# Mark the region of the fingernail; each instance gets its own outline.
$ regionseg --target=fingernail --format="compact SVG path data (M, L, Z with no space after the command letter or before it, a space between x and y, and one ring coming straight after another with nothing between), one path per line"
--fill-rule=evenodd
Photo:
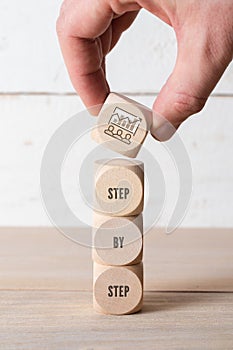
M156 113L153 113L153 121L151 129L151 134L159 141L166 141L170 139L174 134L176 132L176 128L168 121L163 117L160 115Z

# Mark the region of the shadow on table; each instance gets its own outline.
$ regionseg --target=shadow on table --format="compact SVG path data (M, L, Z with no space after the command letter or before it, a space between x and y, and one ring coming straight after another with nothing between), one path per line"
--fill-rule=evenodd
M159 292L153 291L155 292L145 292L144 297L144 305L141 313L150 313L162 311L179 310L183 310L194 305L197 306L203 304L205 305L213 302L221 293L215 292L217 293L207 292Z

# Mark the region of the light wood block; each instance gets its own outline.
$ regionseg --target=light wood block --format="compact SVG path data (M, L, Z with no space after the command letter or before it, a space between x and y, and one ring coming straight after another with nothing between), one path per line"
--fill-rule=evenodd
M93 129L92 134L93 139L97 142L112 150L121 154L132 158L136 157L150 129L152 121L152 111L146 107L122 95L114 93L110 93L105 102L99 114L96 128Z
M110 267L94 263L94 283L93 290L94 288L93 302L95 310L105 314L120 315L134 313L138 311L142 308L143 298L143 263L124 267Z
M140 161L131 161L123 159L114 159L110 160L100 160L95 162L95 210L105 215L116 216L134 216L138 215L143 211L144 193L144 164Z
M135 217L112 217L95 214L94 217L92 258L97 263L106 265L119 266L137 264L141 262L143 250L143 220L142 215Z

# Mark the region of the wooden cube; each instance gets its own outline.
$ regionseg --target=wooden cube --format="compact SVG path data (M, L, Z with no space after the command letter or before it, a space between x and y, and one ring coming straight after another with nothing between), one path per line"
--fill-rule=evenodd
M118 315L129 314L139 311L142 307L143 299L143 263L124 267L114 267L101 265L94 263L94 290L93 303L96 311L106 314Z
M105 102L98 116L97 126L92 131L92 138L97 142L112 150L121 154L132 158L136 157L151 127L152 119L152 111L146 107L122 95L114 93L110 93Z
M123 159L114 159L110 160L100 160L95 162L95 200L94 207L96 211L104 215L117 216L137 216L143 211L144 193L144 166L142 162L138 161L131 161Z
M112 217L95 214L94 217L93 240L92 258L97 263L106 265L119 266L137 264L141 262L143 249L143 222L142 215L135 217Z

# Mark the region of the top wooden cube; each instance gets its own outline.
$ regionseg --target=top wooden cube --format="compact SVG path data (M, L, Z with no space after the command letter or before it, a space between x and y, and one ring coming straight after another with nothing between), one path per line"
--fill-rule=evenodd
M152 121L152 111L146 107L122 95L114 93L110 93L105 102L99 114L97 125L92 131L92 138L97 142L102 144L106 147L125 156L134 158L136 157L150 129Z

